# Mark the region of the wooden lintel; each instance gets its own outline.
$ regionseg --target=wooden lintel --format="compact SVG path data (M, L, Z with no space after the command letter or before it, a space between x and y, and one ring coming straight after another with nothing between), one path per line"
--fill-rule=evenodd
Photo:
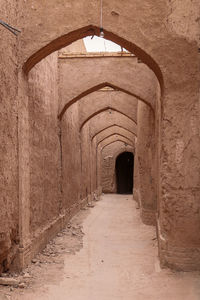
M64 59L81 58L90 58L113 57L137 57L133 54L128 52L97 52L79 53L65 53L63 52L58 55L59 59Z

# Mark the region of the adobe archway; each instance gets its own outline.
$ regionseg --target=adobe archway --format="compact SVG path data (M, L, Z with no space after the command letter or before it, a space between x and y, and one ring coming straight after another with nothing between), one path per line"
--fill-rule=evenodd
M21 206L25 208L30 206L27 203L27 195L29 194L28 181L29 170L24 171L24 167L20 168L21 177L19 178L23 178L23 176L25 180L22 180L20 186L20 194L22 199L21 200ZM26 214L27 218L20 221L24 224L19 228L24 228L24 232L28 231L29 218L28 213ZM23 143L25 137L20 135L21 141L19 144L22 145L20 149L21 150L22 150L20 153L23 157L22 153L23 153L23 147L27 148L27 144ZM26 106L21 116L21 120L28 120L26 113ZM29 159L28 154L23 161L24 166L25 165L28 165L28 161ZM19 81L20 83L20 85L23 85L25 83L23 77L21 77ZM28 124L22 121L20 124L21 125L26 127L27 125ZM36 61L38 56L37 57L38 53L37 53L33 60ZM24 130L24 133L25 131L27 135L28 130ZM21 91L21 87L19 90L19 95ZM49 47L45 48L47 51L48 52L47 48ZM25 97L21 97L22 99ZM21 129L20 132L22 132ZM21 243L24 244L24 242Z
M80 123L80 127L82 127L87 120L93 116L98 112L106 108L111 108L115 109L124 113L132 119L137 123L137 112L138 100L127 94L120 91L114 90L109 90L105 89L107 90L100 90L90 94L79 101Z
M135 135L136 136L137 136L137 132L131 130L131 128L127 127L124 125L120 126L122 125L112 124L114 125L110 125L102 129L93 136L91 140L93 141L98 135L102 134L102 136L104 136L104 132L107 130L118 130L118 128L123 129Z
M47 40L43 41L40 38L40 44L38 50L32 50L32 55L24 56L25 63L23 67L26 74L29 72L32 67L42 59L53 52L67 46L77 40L91 35L95 35L99 36L100 28L93 25L89 25L67 33L59 37L55 36L55 30L54 33L54 39L51 38L51 42L47 45ZM163 83L163 79L162 74L158 65L153 58L149 56L146 52L137 46L133 43L131 43L115 34L104 29L104 34L105 38L114 42L120 45L124 48L133 53L134 53L148 65L150 69L152 69L156 75L162 87ZM38 47L37 42L36 43L35 47ZM45 19L43 23L44 25L46 20ZM42 48L42 42L44 45ZM27 49L24 49L25 53ZM37 39L34 40L37 41ZM55 23L55 18L54 21ZM66 31L66 26L65 29Z
M199 238L196 234L198 230L198 218L194 212L199 209L199 184L196 180L197 176L189 176L190 182L185 183L185 174L199 174L199 137L194 128L198 128L198 115L197 111L199 88L198 52L196 42L190 42L190 33L180 30L181 25L177 25L177 32L170 22L163 25L163 20L167 19L171 4L166 6L166 2L150 1L149 6L141 10L141 0L133 4L129 0L126 7L120 6L119 22L115 22L115 17L109 17L113 2L108 3L105 13L105 26L110 32L119 33L126 41L130 40L130 44L122 41L123 46L129 50L132 45L134 52L156 72L156 66L160 65L164 74L166 88L163 101L161 126L160 130L162 143L161 148L159 194L160 204L159 213L160 242L164 241L161 248L163 263L188 267L184 260L175 259L175 263L169 258L173 256L168 251L168 243L172 246L174 255L179 251L190 257L190 267L193 268L192 261L200 262L195 253L200 249ZM76 4L69 13L62 9L66 3L61 1L56 12L48 14L53 18L46 20L46 13L53 12L53 4L48 1L48 7L42 7L41 3L36 4L37 14L34 10L28 21L22 40L22 56L25 61L33 54L26 67L26 69L59 47L66 44L66 40L69 36L63 36L67 32L73 32L74 39L79 37L80 30L76 31L79 26L90 23L98 26L97 22L99 11L95 5L91 7L87 1L80 5L76 11ZM26 153L27 143L23 142L24 135L20 138L20 161L24 161L19 170L24 170L29 164L28 154L24 157L21 153ZM29 190L24 186L25 179L21 180L20 185L22 185L19 193L22 194L21 207L28 208L27 199ZM20 132L26 133L22 120L27 120L25 100L20 103L24 109L20 116ZM93 27L89 27L81 34L86 35L95 31ZM53 45L44 46L54 40L58 35L62 37ZM28 185L28 169L25 174L21 171L21 178L25 178ZM38 23L42 24L39 37L37 27L32 25ZM31 12L30 3L26 3L27 12ZM182 211L186 212L183 228ZM130 19L134 19L134 24L130 25ZM148 25L151 19L151 33ZM189 165L185 164L186 161L192 161ZM55 27L59 29L59 34L55 31ZM141 46L137 48L132 42ZM181 209L174 210L175 205ZM191 210L190 202L194 203ZM190 250L185 246L190 244ZM157 27L161 28L158 34ZM140 51L142 47L146 52ZM27 218L25 226L29 223ZM81 19L81 25L77 24ZM126 21L125 15L129 16ZM166 44L168 49L166 54ZM159 64L154 64L155 60ZM20 99L24 99L23 94ZM182 188L177 190L177 186ZM190 223L190 228L186 225ZM176 236L172 233L176 231Z
M123 91L128 94L133 96L139 100L143 101L153 109L155 108L155 102L158 91L158 82L153 72L144 64L138 64L137 60L132 57L128 60L120 57L112 58L95 58L93 59L89 58L79 59L73 59L72 61L66 60L61 60L59 64L60 80L60 89L61 101L59 118L61 118L65 110L72 104L89 94L102 88L107 86L116 90ZM93 72L94 68L96 72Z
M97 190L102 191L108 193L117 193L116 176L116 172L115 167L116 163L116 159L119 154L125 151L131 152L134 153L134 149L132 145L127 143L123 140L119 139L110 143L108 142L105 146L104 144L103 150L99 149L99 157L100 155L101 159L99 162L98 186L100 188Z
M105 138L97 147L97 183L98 191L100 186L102 186L101 178L102 170L102 153L105 147L109 145L114 147L113 148L113 152L115 153L119 150L117 146L115 149L115 145L123 143L125 147L130 146L134 149L135 145L134 141L130 141L125 137L121 137L116 134L115 135ZM115 162L116 158L112 158L109 164L109 171L110 171L106 176L106 182L110 184L106 185L110 187L108 188L107 186L107 191L109 190L111 191L112 190L116 192L116 188L115 171Z
M122 92L126 93L126 94L138 99L139 100L150 106L152 109L153 111L153 107L152 104L131 91L131 89L127 90L122 87L117 86L111 83L106 82L102 83L101 83L79 94L73 98L68 100L68 101L61 110L61 111L58 117L61 120L65 112L71 105L75 103L79 100L92 93L101 89L105 87L109 87ZM154 99L155 97L155 93L153 98ZM130 84L132 87L131 83ZM156 94L156 91L155 92Z
M113 113L111 112L116 112L120 113L120 114L125 116L129 119L135 123L135 125L137 125L137 121L136 123L134 116L132 116L134 117L128 116L132 114L127 114L126 110L124 113L122 109L117 109L113 107L112 106L112 105L109 106L104 108L95 112L95 113L91 115L81 124L80 125L80 132L81 130L86 123L94 117L103 112L104 112L108 111L111 115Z
M107 107L108 108L114 108L118 110L122 111L136 122L137 122L137 112L138 100L133 98L133 96L128 95L120 91L110 89L103 89L90 94L83 98L79 101L80 121L80 126L81 128L88 118L93 115L97 112Z
M124 126L111 125L113 126L109 126L102 131L99 132L95 135L91 141L92 163L92 173L91 177L93 178L92 182L92 186L93 186L92 190L96 190L98 185L97 182L97 167L100 163L99 161L100 157L98 153L98 147L99 143L109 136L111 135L120 133L121 134L130 138L133 142L136 136L136 133L133 132L128 129Z
M90 132L91 146L90 150L84 151L87 153L89 152L94 154L91 156L95 157L96 153L96 144L94 138L97 134L98 133L102 132L102 131L110 126L115 125L117 119L117 123L119 126L123 126L134 133L137 134L137 127L135 123L131 120L125 116L119 113L114 111L110 115L109 111L105 111L100 113L87 122L87 125L84 126L82 130L82 136L84 137L87 130L87 126L91 127L90 128ZM83 146L86 150L88 146L88 142L86 145L86 140L87 139L83 138ZM94 186L95 182L96 181L91 185ZM84 174L84 178L86 177ZM84 142L85 143L85 147L84 144Z
M126 116L118 112L114 111L113 110L111 115L109 111L101 112L97 115L89 120L82 128L81 133L81 137L82 169L83 170L82 175L82 190L81 194L85 197L86 185L88 191L90 195L96 188L96 182L95 178L93 178L92 174L96 174L94 166L95 164L94 159L92 159L96 157L96 146L93 137L106 128L114 124L118 119L118 124L121 124L121 126L125 126L131 131L136 133L137 127L135 123ZM88 161L88 152L91 159Z
M133 140L125 135L117 133L116 133L109 135L97 143L97 149L100 144L101 149L104 145L104 140L107 144L107 142L113 140L117 140L122 137L122 138L126 139L126 142L130 143L128 144L133 144L134 146L134 140Z
M128 129L136 134L137 134L137 125L131 120L118 112L114 111L110 114L109 111L104 111L106 112L102 112L97 115L89 121L91 129L90 132L91 141L93 139L96 134L111 126L115 125L124 126ZM116 121L117 119L117 123Z

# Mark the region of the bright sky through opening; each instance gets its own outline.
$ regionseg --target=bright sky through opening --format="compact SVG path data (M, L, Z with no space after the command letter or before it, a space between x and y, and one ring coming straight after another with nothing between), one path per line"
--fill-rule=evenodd
M87 36L89 37L83 38L84 42L87 52L121 52L121 46L118 45L110 41L103 38L101 38L97 36L94 36L91 40L91 36ZM126 51L124 48L123 51Z

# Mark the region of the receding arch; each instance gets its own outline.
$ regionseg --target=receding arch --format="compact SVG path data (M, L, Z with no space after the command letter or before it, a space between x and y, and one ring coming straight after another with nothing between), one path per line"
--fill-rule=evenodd
M134 133L130 130L122 126L115 125L111 125L113 126L110 126L99 133L97 133L96 137L98 142L98 140L99 136L104 133L107 133L108 131L113 129L115 131L113 131L107 134L118 134L118 130L121 130L125 132L125 134L128 134L133 136L134 139L136 137L135 133ZM104 136L103 137L104 139Z
M125 128L117 126L112 126L97 134L97 139L95 144L92 143L93 151L93 156L94 154L96 158L94 162L94 173L97 179L98 175L98 160L99 162L98 153L98 148L99 144L109 137L112 136L116 135L120 136L119 135L127 138L126 134L129 135L129 139L131 135L131 142L135 142L135 134L131 131ZM113 127L114 132L111 132L107 133L107 135L102 136L100 135L102 135L101 133L108 131L110 130L108 129L112 129ZM98 178L95 183L97 188L98 185ZM122 130L122 132L120 133L116 131L118 130ZM101 137L98 141L98 136L100 136L101 136Z
M115 132L115 133L110 134L103 138L99 141L97 143L97 148L98 146L101 142L102 142L107 138L114 136L118 136L126 138L132 142L132 143L136 142L125 135L124 134ZM133 137L136 137L133 135L132 133Z
M106 108L110 108L111 109L113 108L125 113L126 115L130 117L137 122L137 118L138 104L139 103L138 99L132 97L120 91L111 89L109 88L105 88L105 89L97 91L88 95L80 101L78 102L79 110L79 115L80 117L79 126L87 119L96 112Z
M96 112L89 117L82 123L80 127L80 132L81 130L86 123L91 119L100 113L105 111L110 110L115 111L125 116L132 121L137 125L137 123L134 119L129 117L128 115L117 109L113 108L109 106L106 107Z
M91 141L93 141L93 140L97 135L105 130L107 130L109 128L116 127L114 126L121 128L122 128L130 132L131 134L132 132L135 136L136 138L137 136L137 134L132 131L131 131L125 127L117 124L112 124L114 125L109 125L109 126L101 130L94 135L92 136Z
M114 111L113 112L111 115L108 110L100 113L91 119L88 123L88 124L90 127L90 138L92 141L93 136L98 132L106 128L110 125L115 125L120 124L118 125L124 126L124 125L129 129L137 134L137 125L131 120L124 115L118 112Z
M99 36L100 32L100 28L93 25L89 25L72 31L55 39L40 49L35 53L30 56L24 64L23 67L25 74L29 74L28 73L34 65L53 52L65 47L79 39L81 39L87 36L95 35ZM161 92L163 89L163 76L160 68L156 61L147 53L137 45L115 34L110 31L108 31L104 28L104 38L110 40L118 44L129 51L129 52L133 53L138 57L153 71L157 78L161 88Z
M132 147L134 150L134 146L132 145L130 144L132 143L127 143L123 140L122 139L118 139L116 140L111 142L102 147L100 150L103 151L105 147L114 143L119 142L126 144L128 146Z
M121 153L125 152L129 152L133 153L134 156L134 153L135 155L134 150L132 146L129 146L133 149L127 148L125 145L124 147L126 148L122 149L118 149L114 154L114 158L116 161L117 155L118 157Z
M119 144L114 154L114 162L116 159L116 157L121 150L121 152L128 151L134 153L134 149L135 149L133 145L126 140L124 139L118 139L114 141L107 141L107 142L103 147L99 147L101 146L100 143L96 149L97 156L96 169L96 188L99 189L101 185L101 177L100 175L101 171L100 171L102 167L101 163L101 159L103 152L104 149L108 146L114 144L112 143L120 142L120 144L122 144L119 149Z
M126 139L132 143L134 144L134 140L132 140L124 135L119 133L114 133L112 134L111 134L107 136L97 143L97 147L98 147L100 143L101 143L107 139L113 136L114 137L115 135L116 138L120 137L121 138L122 137Z
M57 117L61 120L63 116L66 111L71 105L75 103L79 100L88 95L105 87L109 87L122 92L126 93L126 94L134 97L143 102L150 107L154 115L154 110L150 103L146 101L146 100L135 94L118 86L116 86L108 82L104 82L102 83L97 85L85 91L78 95L74 98L70 100L67 104L65 104L60 113Z

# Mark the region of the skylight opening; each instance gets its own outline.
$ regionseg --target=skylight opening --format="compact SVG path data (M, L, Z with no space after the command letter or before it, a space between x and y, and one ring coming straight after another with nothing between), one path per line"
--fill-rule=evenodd
M83 39L85 47L87 52L128 52L128 51L117 44L109 40L95 36L88 36Z

